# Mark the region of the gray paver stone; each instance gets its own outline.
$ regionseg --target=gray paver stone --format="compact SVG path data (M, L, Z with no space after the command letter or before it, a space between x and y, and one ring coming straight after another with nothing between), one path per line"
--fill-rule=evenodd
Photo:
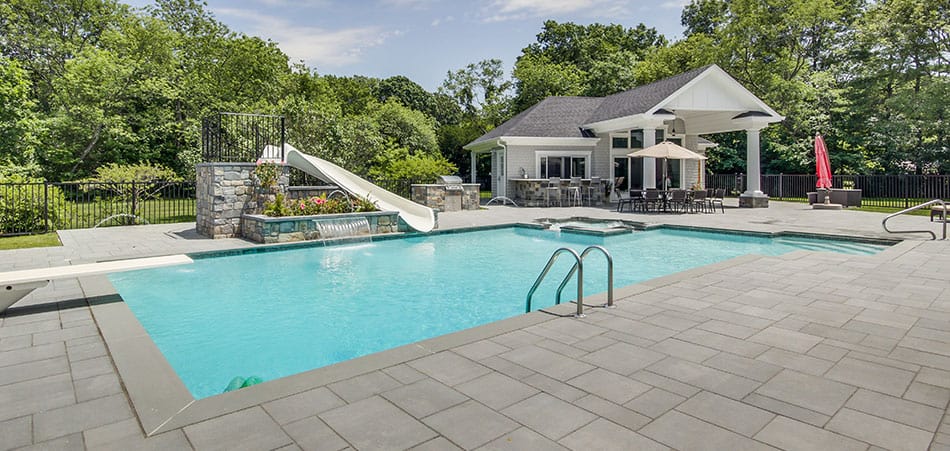
M262 405L265 410L280 424L287 424L303 418L312 416L337 407L343 406L345 402L324 386L269 402Z
M499 410L533 395L537 393L537 389L502 374L493 372L457 386L457 390L495 410Z
M852 386L789 370L785 370L759 388L755 392L763 395L798 406L813 410L826 415L833 415L847 400L856 389Z
M527 428L522 427L504 435L477 449L480 451L509 450L514 451L526 450L539 451L564 451L566 448L547 438Z
M779 416L767 425L754 438L779 448L791 451L832 450L843 451L861 451L867 448L866 444L838 434L787 418Z
M427 378L383 393L381 395L416 418L422 418L468 400L467 397L435 380Z
M766 411L728 398L704 391L698 394L676 407L675 409L716 425L750 437L754 435L773 419L775 415Z
M598 419L561 439L560 443L574 450L606 450L617 449L650 451L654 450L659 451L668 449L667 447L633 431L619 426L603 419Z
M286 445L292 442L275 421L271 419L261 407L254 407L208 420L184 428L185 434L197 450L248 450L273 449Z
M358 449L405 449L432 439L437 435L423 424L379 396L375 396L317 415L338 434Z
M553 440L557 440L596 418L593 414L552 396L546 393L540 393L532 397L504 409L502 413L516 420L520 423Z
M459 405L435 414L422 420L428 425L450 440L465 449L471 449L484 444L502 435L518 428L518 424L502 415L474 401L469 401Z
M284 426L284 430L296 443L300 448L306 451L335 451L347 448L348 444L323 422L318 418L314 416L295 421Z
M929 432L846 408L843 408L827 424L826 429L895 451L926 450L931 442L933 435Z

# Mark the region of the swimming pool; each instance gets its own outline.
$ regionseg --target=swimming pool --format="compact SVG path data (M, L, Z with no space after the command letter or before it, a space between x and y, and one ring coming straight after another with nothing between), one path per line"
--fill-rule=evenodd
M803 238L779 238L664 229L603 237L517 227L422 236L363 243L203 258L190 265L112 274L109 279L196 399L221 393L232 378L254 376L270 380L524 313L524 296L552 252L563 245L579 250L594 243L608 247L614 258L616 287L623 286L750 253L775 255L810 247L849 253L870 254L880 251L884 246ZM594 255L585 262L585 295L605 291L605 261ZM555 288L571 263L562 258L535 296L535 309L552 305ZM574 288L567 286L565 298L573 298Z

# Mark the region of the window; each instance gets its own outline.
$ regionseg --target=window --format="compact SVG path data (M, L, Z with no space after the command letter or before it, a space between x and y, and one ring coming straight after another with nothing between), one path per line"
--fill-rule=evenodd
M643 148L643 129L634 129L636 130L631 130L630 135L631 142L630 148Z
M655 130L656 134L656 143L660 143L660 142L664 141L665 135L665 130L663 129L657 129Z
M624 149L628 148L628 138L625 136L612 136L611 143L612 141L612 148L620 148Z
M588 177L587 172L589 154L580 155L572 154L559 154L542 155L538 155L539 174L540 178L560 177L561 178L580 177L584 178Z

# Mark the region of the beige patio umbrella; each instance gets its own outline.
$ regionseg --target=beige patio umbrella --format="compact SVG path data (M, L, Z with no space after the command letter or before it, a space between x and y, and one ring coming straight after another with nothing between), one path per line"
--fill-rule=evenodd
M666 185L667 164L668 159L704 160L708 157L706 157L669 141L664 141L658 144L627 154L629 157L640 158L648 157L655 158L663 158L664 190L668 189Z

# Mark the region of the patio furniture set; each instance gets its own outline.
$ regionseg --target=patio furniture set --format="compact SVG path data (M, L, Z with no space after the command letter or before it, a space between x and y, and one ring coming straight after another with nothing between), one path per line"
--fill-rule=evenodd
M630 206L631 211L680 213L715 212L717 205L724 214L724 205L725 189L689 190L676 189L672 190L664 190L649 189L645 190L631 190L628 197L621 197L618 202L617 211L622 212L626 206Z
M562 179L558 177L551 177L543 187L546 206L558 205L579 206L586 205L590 206L600 202L601 195L604 191L604 185L601 178L595 176L588 179L583 179L580 177L572 177L569 179Z

